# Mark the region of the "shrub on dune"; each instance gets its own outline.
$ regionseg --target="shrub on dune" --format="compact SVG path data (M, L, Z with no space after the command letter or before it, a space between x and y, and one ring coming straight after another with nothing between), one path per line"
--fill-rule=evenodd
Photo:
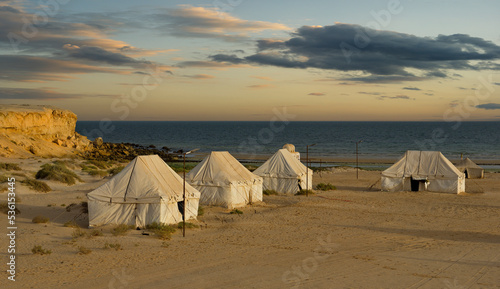
M170 239L172 234L176 231L176 228L170 225L159 223L154 222L146 226L146 229L153 231L153 232L158 238L163 239Z
M49 222L49 218L42 216L37 216L32 219L33 224L34 223L47 223Z
M325 184L326 183L321 183L317 184L315 189L317 190L326 191L332 190L336 190L336 187L333 185L329 183Z
M58 181L70 185L76 184L76 181L82 181L74 172L70 170L62 163L56 163L54 164L47 164L43 165L41 170L38 171L36 175L36 179L41 179Z
M269 195L267 196L272 195L278 195L278 192L274 190L267 189L263 191L264 196L265 195Z
M35 245L32 249L32 253L35 254L45 255L46 254L50 254L53 252L50 250L43 249L41 245Z
M44 182L29 178L20 182L28 186L34 190L38 192L41 192L46 193L51 191L52 189Z
M303 189L301 190L294 195L311 195L315 194L313 190L305 190Z
M115 236L122 236L127 234L129 230L134 228L134 226L122 224L121 224L119 225L118 225L112 229L112 234Z
M12 170L20 171L21 169L18 164L12 163L0 163L0 169L9 171Z

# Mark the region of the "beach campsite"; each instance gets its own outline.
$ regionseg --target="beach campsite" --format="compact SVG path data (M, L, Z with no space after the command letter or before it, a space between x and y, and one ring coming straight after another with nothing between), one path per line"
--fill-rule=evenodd
M311 195L298 195L301 175L287 169L294 180L276 178L268 182L253 174L227 152L210 153L189 171L185 188L182 178L158 156L139 156L130 161L117 162L89 161L74 159L8 159L24 174L35 174L38 168L55 162L73 171L78 180L71 186L55 180L43 181L53 190L43 194L21 181L16 183L17 209L17 271L19 288L113 288L119 285L129 288L154 288L168 285L174 288L201 287L230 287L232 283L245 287L273 288L348 287L392 287L429 288L476 284L484 288L494 288L498 283L498 218L500 174L487 172L484 179L465 184L465 191L457 195L456 190L441 186L445 192L433 192L421 186L415 191L403 184L391 192L382 190L388 176L403 170L402 180L426 177L430 182L437 181L424 168L430 165L456 172L439 152L408 152L386 171L364 170L341 166L329 167L310 174ZM292 168L300 163L285 149L280 149L254 171L279 167ZM84 168L105 164L111 168L120 168L119 173L105 177L90 173ZM224 200L234 193L245 201L235 208ZM186 191L187 208L186 223L182 222L183 208L177 204L184 202L183 187ZM433 161L418 161L417 154L438 158ZM257 184L261 194L256 199L252 184ZM234 176L249 176L247 182ZM408 165L406 157L417 162ZM203 206L204 193L208 194ZM204 192L203 185L211 189Z
M229 0L139 1L0 0L0 289L147 289L152 288L221 289L387 289L500 289L500 1L322 0L298 1Z

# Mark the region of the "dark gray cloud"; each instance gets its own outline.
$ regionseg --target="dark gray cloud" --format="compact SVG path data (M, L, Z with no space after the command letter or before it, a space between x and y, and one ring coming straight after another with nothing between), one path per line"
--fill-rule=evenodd
M8 6L0 6L0 12L5 12L14 13L18 14L22 12L21 11L15 8ZM0 2L2 2L1 0Z
M423 77L413 76L403 76L393 75L389 76L375 75L370 75L368 76L360 76L346 77L338 79L338 80L347 81L351 81L369 83L400 83L410 81L421 81L427 79Z
M422 89L415 87L403 87L404 90L408 90L419 91Z
M477 105L476 108L488 110L500 110L500 104L498 103L489 103L485 104Z
M476 88L472 88L460 87L456 87L460 90L476 90Z
M234 64L238 64L243 63L246 61L242 59L235 55L217 54L215 55L210 56L210 59L217 62L229 62Z
M68 60L54 59L50 58L21 55L0 55L0 80L19 81L64 81L73 78L72 74L93 73L124 73L114 69L89 65Z
M257 53L243 58L232 58L223 60L238 63L244 61L260 65L267 65L288 68L315 68L328 70L349 71L363 71L369 76L355 77L349 80L372 82L385 82L416 81L431 78L441 78L448 77L447 70L453 70L500 69L500 65L492 61L500 60L500 46L484 39L463 34L443 35L434 38L428 37L423 37L391 31L379 31L357 25L345 24L334 25L321 27L304 26L300 28L287 40L275 40L269 39L256 41ZM218 58L224 59L220 54Z
M376 99L382 100L389 99L393 99L410 100L415 100L415 98L412 98L406 95L389 96L382 95L384 96L380 96Z
M203 68L220 69L224 69L234 67L242 67L246 64L238 64L225 61L226 62L212 61L183 61L179 63L175 66L182 68L194 67Z
M315 92L311 93L310 93L307 95L314 96L322 96L327 95L325 93Z
M425 73L425 76L431 78L445 78L449 76L445 73L441 71L433 71ZM460 69L460 67L457 67L457 69ZM449 67L452 68L454 67Z
M149 61L135 59L127 56L120 53L112 52L99 47L91 46L85 46L81 47L69 45L64 45L68 56L73 58L105 63L112 65L121 66L125 65L130 66L136 66L149 65L153 64Z
M382 94L383 93L375 92L358 92L359 94L372 95L378 96Z
M495 85L500 86L500 82L494 82L496 83L492 83Z
M37 89L27 88L10 88L0 87L0 99L19 100L19 99L38 100L54 100L71 99L87 97L116 97L119 95L91 95L81 94L61 93L54 90L50 88L41 88Z

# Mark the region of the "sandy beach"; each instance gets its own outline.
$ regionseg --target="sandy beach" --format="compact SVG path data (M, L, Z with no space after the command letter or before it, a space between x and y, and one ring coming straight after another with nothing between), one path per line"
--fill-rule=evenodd
M16 282L7 282L5 269L0 283L8 288L233 288L237 286L243 288L500 288L500 173L487 173L485 179L466 180L466 194L461 195L423 192L406 192L390 193L380 191L380 171L360 171L358 180L353 168L338 168L327 172L315 173L313 183L332 183L338 188L333 191L318 191L309 197L284 195L264 196L264 201L244 208L241 215L229 215L229 210L217 207L205 207L205 214L198 219L199 228L187 230L185 239L179 230L167 241L161 240L146 231L130 230L126 236L112 236L110 227L99 228L103 236L73 238L74 229L63 224L74 219L84 232L89 233L87 215L81 215L78 206L68 212L66 206L86 201L86 194L109 179L91 176L75 169L84 182L71 186L51 181L46 182L54 189L48 193L37 193L17 181L16 186L18 200L16 205L20 212L16 220ZM35 174L41 164L52 160L50 159L1 159L0 162L16 162L21 166L23 175ZM31 250L37 244L53 253L46 255L33 254ZM39 215L47 217L51 220L45 224L32 224L32 218ZM8 240L2 237L2 260L7 261ZM105 249L106 244L120 244L123 250ZM7 236L7 217L3 215L2 234ZM90 249L90 254L78 254L80 245Z
M193 1L26 1L0 0L0 257L0 289L79 289L232 288L466 289L500 288L500 33L500 1L367 1L255 1L233 0Z

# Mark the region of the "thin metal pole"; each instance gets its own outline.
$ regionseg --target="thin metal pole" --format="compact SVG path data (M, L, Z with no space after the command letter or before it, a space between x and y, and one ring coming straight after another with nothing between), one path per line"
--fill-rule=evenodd
M359 170L358 159L358 142L356 142L356 178L358 179Z
M183 237L185 237L185 224L186 206L186 198L185 185L186 181L185 170L185 159L186 155L184 152L183 157L183 219Z
M306 146L307 150L306 148L306 197L308 197L308 170L309 170L308 168L309 164L308 155L308 147L310 146Z

